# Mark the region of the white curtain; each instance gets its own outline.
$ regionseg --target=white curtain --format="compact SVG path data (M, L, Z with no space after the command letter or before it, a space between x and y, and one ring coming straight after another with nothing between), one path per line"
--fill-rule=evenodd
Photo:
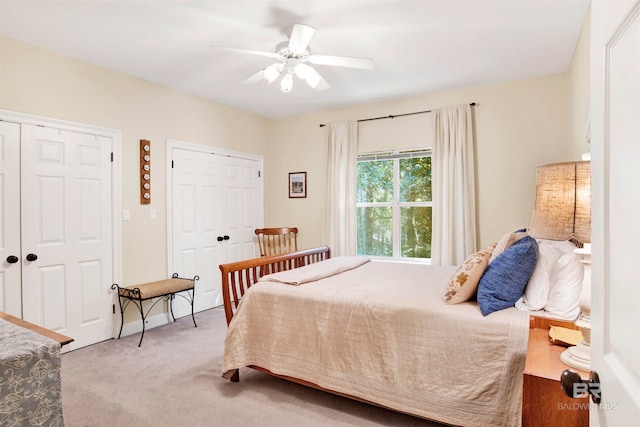
M476 251L475 163L471 107L467 104L433 110L434 118L435 139L432 154L432 188L434 205L432 215L432 265L460 265L468 255Z
M340 122L328 124L327 192L325 222L325 240L332 250L332 256L352 256L356 254L356 179L357 157L358 127L357 121L350 122Z

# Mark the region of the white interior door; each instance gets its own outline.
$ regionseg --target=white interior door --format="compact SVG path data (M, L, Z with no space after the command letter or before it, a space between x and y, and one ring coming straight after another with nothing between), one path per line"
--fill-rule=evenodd
M175 148L170 152L173 165L171 171L172 193L172 237L173 245L172 258L173 272L182 277L191 278L198 274L199 279L195 287L194 311L199 311L217 306L221 298L220 284L217 278L217 264L213 261L219 258L220 244L216 238L221 235L220 226L222 193L220 187L219 158L211 153ZM180 298L174 300L174 314L179 317L190 313L190 306Z
M222 305L221 277L218 266L223 263L255 257L258 253L254 230L258 221L262 216L262 185L258 175L260 166L259 160L227 155L214 154L210 147L179 143L169 141L168 154L172 166L170 170L171 192L168 196L171 240L169 252L171 269L182 277L192 277L197 274L200 279L196 285L195 312ZM174 300L174 314L178 317L190 314L190 306L180 298Z
M22 291L21 287L20 214L20 124L0 120L0 264L0 310L20 318L22 317Z
M255 231L257 224L259 208L258 204L261 199L258 194L259 184L259 166L257 161L228 156L223 163L223 187L226 194L223 215L223 226L224 234L230 238L222 243L227 246L219 263L226 263L253 258L259 255L257 248Z
M592 269L592 370L599 374L602 402L591 411L590 421L592 426L636 426L640 417L640 271L637 264L640 259L640 223L637 216L640 211L640 168L638 164L640 157L640 3L627 1L609 2L594 1L592 5L592 72L592 205L592 240L593 244Z
M111 138L27 124L23 124L21 141L22 229L22 295L24 319L71 337L75 340L68 349L77 348L112 337L112 296L109 291L112 280Z

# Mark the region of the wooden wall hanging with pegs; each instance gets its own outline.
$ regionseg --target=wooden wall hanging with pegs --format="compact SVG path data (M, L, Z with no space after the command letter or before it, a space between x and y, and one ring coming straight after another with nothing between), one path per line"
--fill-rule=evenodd
M150 181L150 140L140 140L140 203L144 205L145 204L150 204L151 200Z

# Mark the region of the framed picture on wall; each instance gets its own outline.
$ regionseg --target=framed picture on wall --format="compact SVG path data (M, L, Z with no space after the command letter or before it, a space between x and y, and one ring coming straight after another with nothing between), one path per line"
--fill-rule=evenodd
M307 198L307 181L306 172L294 172L289 174L289 198Z

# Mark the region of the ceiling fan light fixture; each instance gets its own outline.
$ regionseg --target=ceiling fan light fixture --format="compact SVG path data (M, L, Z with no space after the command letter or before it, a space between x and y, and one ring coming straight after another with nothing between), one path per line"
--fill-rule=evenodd
M280 86L281 90L284 92L290 92L292 88L293 84L293 75L290 71L281 79Z
M307 76L309 73L311 67L308 65L304 63L299 63L295 66L294 70L297 77L301 79L305 80Z
M281 73L282 69L282 64L280 63L275 63L263 69L262 73L264 78L267 83L270 83L276 80Z

